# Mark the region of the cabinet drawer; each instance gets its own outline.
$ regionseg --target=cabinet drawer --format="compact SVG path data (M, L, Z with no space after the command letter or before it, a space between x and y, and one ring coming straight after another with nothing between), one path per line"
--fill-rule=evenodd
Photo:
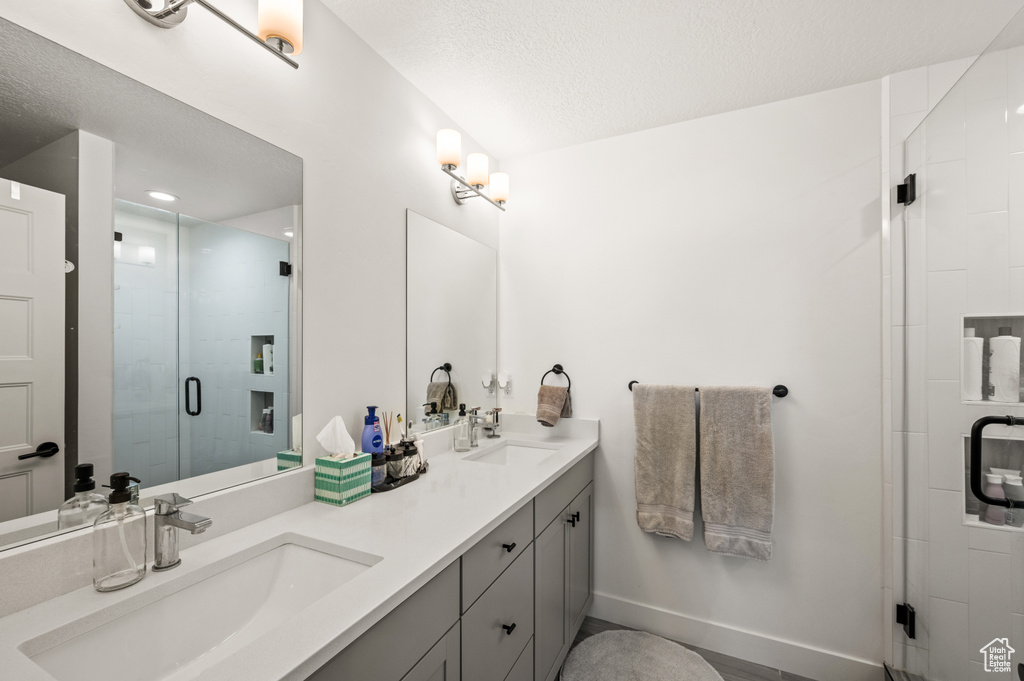
M588 484L593 481L594 473L594 454L590 453L538 495L535 500L535 514L534 536L538 536L559 513L563 511Z
M522 553L533 538L533 500L514 514L463 555L462 608L462 613L466 612L495 579Z
M353 679L371 679L383 681L398 681L415 666L418 660L458 621L459 575L460 562L456 561L403 602L370 629L314 673L307 681L347 681ZM402 645L395 645L395 641L401 641Z
M526 646L533 633L533 568L534 556L532 542L514 562L463 616L463 678L475 681L503 681ZM513 625L511 633L503 628Z

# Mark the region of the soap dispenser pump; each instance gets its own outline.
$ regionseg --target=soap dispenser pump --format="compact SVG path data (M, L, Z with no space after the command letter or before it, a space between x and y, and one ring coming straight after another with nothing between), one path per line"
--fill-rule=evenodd
M131 481L141 482L126 472L112 474L110 482L109 508L95 519L93 533L93 579L95 590L102 592L118 590L140 581L146 573L147 528L145 511L132 502Z
M108 500L105 496L94 491L96 486L93 479L94 467L92 463L82 463L75 466L74 472L76 480L73 487L74 496L63 503L58 509L57 524L58 530L93 524L96 517L109 508Z

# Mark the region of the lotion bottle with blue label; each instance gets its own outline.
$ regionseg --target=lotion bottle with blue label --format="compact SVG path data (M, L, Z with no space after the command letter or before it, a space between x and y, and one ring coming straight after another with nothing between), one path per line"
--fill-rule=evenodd
M361 447L363 452L378 453L383 453L383 437L379 417L375 415L376 406L367 406L368 414L364 418L364 427L361 440Z

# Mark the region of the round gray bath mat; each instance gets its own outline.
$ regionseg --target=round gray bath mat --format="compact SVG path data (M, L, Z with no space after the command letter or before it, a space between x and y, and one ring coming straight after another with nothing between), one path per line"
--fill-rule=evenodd
M722 681L722 677L699 655L676 643L646 632L622 630L601 632L586 639L573 649L567 658L561 674L562 681Z

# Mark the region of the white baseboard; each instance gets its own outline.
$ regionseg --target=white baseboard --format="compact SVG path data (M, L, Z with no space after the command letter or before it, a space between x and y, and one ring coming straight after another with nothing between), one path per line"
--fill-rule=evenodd
M590 616L633 628L640 629L671 639L813 679L824 681L877 681L885 677L880 661L865 660L700 619L595 592Z

